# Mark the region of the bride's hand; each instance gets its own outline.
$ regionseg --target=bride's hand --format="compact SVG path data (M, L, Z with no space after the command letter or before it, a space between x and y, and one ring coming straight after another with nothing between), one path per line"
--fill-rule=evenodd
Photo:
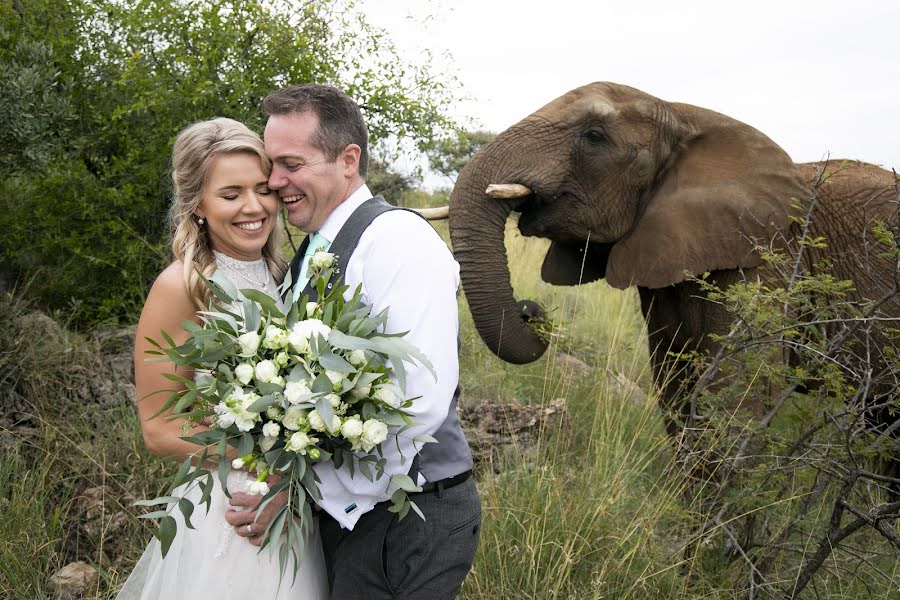
M288 493L283 491L277 494L260 513L255 510L262 498L261 496L237 492L232 494L230 502L232 508L226 511L225 519L235 530L238 535L247 538L249 542L257 546L262 544L264 533L280 508L288 502ZM281 478L279 474L274 474L266 480L271 485L277 483Z

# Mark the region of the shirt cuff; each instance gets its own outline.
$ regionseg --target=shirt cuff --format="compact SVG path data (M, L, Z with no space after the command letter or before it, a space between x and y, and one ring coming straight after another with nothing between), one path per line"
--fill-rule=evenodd
M336 473L335 468L329 468L315 469L320 481L320 490L327 490L327 495L323 494L322 499L316 503L332 517L345 529L352 530L359 519L373 508L377 502L374 498L355 495L344 488Z

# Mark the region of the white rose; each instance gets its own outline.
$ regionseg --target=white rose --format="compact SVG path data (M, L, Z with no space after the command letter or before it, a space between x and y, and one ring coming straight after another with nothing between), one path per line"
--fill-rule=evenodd
M285 397L291 404L295 404L299 403L304 395L311 393L308 383L303 380L298 381L291 381L287 382L284 392Z
M317 410L312 410L308 415L308 421L311 428L320 431L325 431L326 427L325 423L323 419Z
M258 381L269 382L278 375L278 369L272 360L263 360L258 363L255 368L255 376Z
M269 419L277 421L283 417L284 413L283 409L277 404L271 406L266 410L266 414Z
M269 491L269 487L267 483L263 481L252 481L247 483L246 489L248 494L253 495L266 495Z
M341 403L341 399L339 395L334 393L327 396L327 398L331 406L335 409L339 407Z
M374 398L391 407L397 409L402 405L403 401L394 391L390 386L381 386L374 392Z
M247 356L255 354L260 344L260 335L256 332L249 332L239 336L238 341L242 351L242 354Z
M363 399L368 397L371 392L371 384L365 384L367 385L355 387L351 392L351 396L357 399Z
M241 363L236 367L234 372L236 377L243 385L248 385L254 374L254 369L253 365L246 363Z
M319 304L315 302L307 302L306 307L306 315L309 316L313 315L318 308Z
M329 432L333 434L337 434L340 431L342 424L341 418L337 415L333 415L332 422L330 427Z
M277 354L274 359L274 363L281 368L285 367L288 363L290 359L287 352L282 351Z
M331 253L319 250L314 253L310 260L310 265L312 268L321 270L333 266L335 262L335 255Z
M376 419L370 419L363 423L361 436L360 437L364 449L368 452L375 446L386 440L388 429L386 424Z
M306 411L296 406L290 406L286 411L283 419L282 420L282 425L287 429L294 431L301 429L306 422L307 416Z
M308 352L309 348L309 341L308 336L304 336L300 331L292 330L288 336L288 341L290 345L294 350L296 352L300 354L304 354Z
M277 385L282 387L282 389L285 385L285 381L283 377L279 375L277 375L269 380L269 383Z
M274 437L263 437L258 439L258 446L262 452L267 452L273 448L278 439Z
M297 332L308 340L316 335L320 335L326 339L330 333L331 328L323 323L321 320L313 318L309 318L295 324L291 331L293 332Z
M267 437L277 437L280 432L280 426L276 423L271 421L262 426L262 431L263 435Z
M357 438L362 434L363 428L363 424L357 414L352 417L347 419L342 423L340 431L342 436L350 440L353 440Z
M288 332L281 328L275 325L267 325L265 332L265 338L262 343L265 348L274 349L278 349L286 347L288 344Z
M310 444L311 440L305 433L299 432L295 432L289 439L285 447L286 450L297 453L306 454L306 449Z
M366 359L365 352L360 349L356 349L351 352L348 357L348 361L354 366L358 367L366 363Z

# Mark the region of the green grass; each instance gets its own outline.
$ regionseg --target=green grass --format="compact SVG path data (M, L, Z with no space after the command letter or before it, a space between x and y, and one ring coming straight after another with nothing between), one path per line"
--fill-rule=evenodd
M635 291L613 290L603 282L568 288L542 284L538 273L547 242L522 238L510 227L507 240L516 297L540 301L556 324L547 354L531 365L511 366L494 357L477 336L464 299L460 300L461 332L462 412L485 400L542 406L563 398L567 417L551 421L532 446L512 446L498 455L498 464L482 465L476 473L484 510L480 548L461 596L467 599L605 598L719 599L740 597L736 564L728 559L717 536L684 557L691 524L701 517L683 504L683 480L671 466L672 450L651 390L645 334ZM32 419L32 433L0 423L0 597L15 599L46 598L46 582L54 571L75 559L87 562L101 570L101 579L90 598L113 598L151 534L130 504L133 498L152 497L161 491L172 466L144 450L136 416L124 393L108 403L86 406L77 392L97 368L96 357L104 343L102 336L80 336L48 327L45 320L9 297L0 300L0 327L11 333L0 345L3 402L23 402ZM849 579L836 569L815 586L819 598L889 598L893 590L867 571ZM106 501L101 515L85 515L79 498L85 489L104 485ZM647 396L626 392L610 382L609 372L617 372L638 383ZM589 364L590 372L583 376L559 360L559 347ZM898 566L887 561L881 569L898 577ZM446 224L437 225L446 238Z

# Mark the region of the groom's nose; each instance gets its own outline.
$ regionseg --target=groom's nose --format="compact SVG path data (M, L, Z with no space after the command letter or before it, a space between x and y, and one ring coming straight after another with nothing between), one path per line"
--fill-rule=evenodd
M284 173L281 172L281 168L274 165L267 182L269 189L278 190L283 188L288 184L288 180Z

